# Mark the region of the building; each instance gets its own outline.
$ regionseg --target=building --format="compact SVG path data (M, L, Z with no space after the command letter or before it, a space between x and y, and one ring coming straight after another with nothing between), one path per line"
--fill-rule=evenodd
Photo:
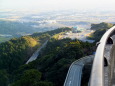
M76 26L72 28L72 32L75 33L77 33L77 28L78 30L77 26Z

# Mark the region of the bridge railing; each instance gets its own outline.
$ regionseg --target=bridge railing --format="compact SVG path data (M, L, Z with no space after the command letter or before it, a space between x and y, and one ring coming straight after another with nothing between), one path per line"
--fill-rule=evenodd
M104 52L106 44L107 42L108 44L108 39L110 39L110 37L114 34L115 30L115 26L114 26L107 31L106 32L102 37L99 43L98 44L98 45L95 56L92 69L90 80L90 84L88 85L93 86L104 86Z

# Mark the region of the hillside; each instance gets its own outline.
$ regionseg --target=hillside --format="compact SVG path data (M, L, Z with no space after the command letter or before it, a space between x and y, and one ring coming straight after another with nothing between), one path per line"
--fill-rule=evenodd
M36 37L41 35L42 34L48 34L52 36L61 32L65 32L70 31L73 29L68 27L62 27L64 28L59 28L54 30L43 32L37 32L31 35L32 37Z
M102 22L103 23L96 24L92 24L91 27L92 30L95 30L95 32L91 34L88 38L91 39L98 41L99 41L102 36L106 31L108 29L112 27L114 25L110 23L106 23Z
M114 25L110 23L101 22L103 23L95 24L91 24L91 30L95 30L104 29L108 29L112 27Z
M58 40L54 39L50 39L50 41L48 42L46 47L42 50L38 59L28 64L22 66L16 71L15 72L14 78L13 79L14 81L12 85L10 86L37 86L42 80L42 82L47 81L51 83L53 84L51 85L39 85L40 86L63 86L64 81L69 67L72 62L78 59L83 57L84 56L89 55L93 53L95 49L94 44L88 43L89 42L84 42L77 40L66 39ZM32 85L28 85L29 82L30 84L29 78L28 80L25 76L26 80L26 82L24 78L21 77L24 77L25 73L25 71L31 71L31 69L33 69L42 73L41 79L40 80L34 79L31 84ZM33 84L35 84L34 80L35 82L36 80L38 84L35 85ZM31 74L30 72L29 74Z
M29 37L23 37L16 39L18 38L14 38L9 41L5 42L6 43L1 43L0 46L0 60L1 58L0 63L0 69L6 69L10 72L12 71L24 63L31 55L35 50L36 48L36 46L40 46L40 44L38 44L36 40L31 37L27 36Z
M25 63L29 58L36 50L38 48L47 40L52 36L49 36L54 34L55 33L53 32L58 33L62 32L62 29L64 30L66 29L68 30L67 28L64 29L62 28L59 29L53 30L54 31L49 31L46 33L36 33L39 35L35 36L33 35L27 36L23 36L19 38L13 38L10 40L6 42L1 43L0 46L0 60L1 58L0 63L0 77L1 75L0 82L1 86L8 86L9 83L13 82L13 76L15 75L14 71L18 69L21 65L25 64ZM33 71L32 73L34 72L38 72L38 75L42 73L39 73L39 71L33 70L32 70ZM45 82L41 82L38 84L45 84ZM52 83L48 82L50 85L51 86L51 84ZM71 29L69 28L70 31ZM31 71L30 72L31 74Z

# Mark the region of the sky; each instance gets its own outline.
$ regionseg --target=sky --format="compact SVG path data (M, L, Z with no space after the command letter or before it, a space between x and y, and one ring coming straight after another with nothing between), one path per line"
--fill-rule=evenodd
M115 10L115 5L114 7L115 1L115 0L0 0L0 10L3 9L3 10L6 9L14 9L19 10L21 9L34 10L32 9L37 10L44 11L48 10L46 11L59 10L64 10L73 9L88 10L94 9L101 10L99 9L104 10Z

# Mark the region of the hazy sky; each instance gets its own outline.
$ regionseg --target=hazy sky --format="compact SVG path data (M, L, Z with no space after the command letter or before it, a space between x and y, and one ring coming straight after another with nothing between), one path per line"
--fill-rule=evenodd
M0 9L31 9L29 10L33 9L42 11L43 10L59 10L74 9L84 9L82 10L89 9L95 9L99 10L97 9L101 10L99 9L108 10L115 10L115 0L0 0Z

